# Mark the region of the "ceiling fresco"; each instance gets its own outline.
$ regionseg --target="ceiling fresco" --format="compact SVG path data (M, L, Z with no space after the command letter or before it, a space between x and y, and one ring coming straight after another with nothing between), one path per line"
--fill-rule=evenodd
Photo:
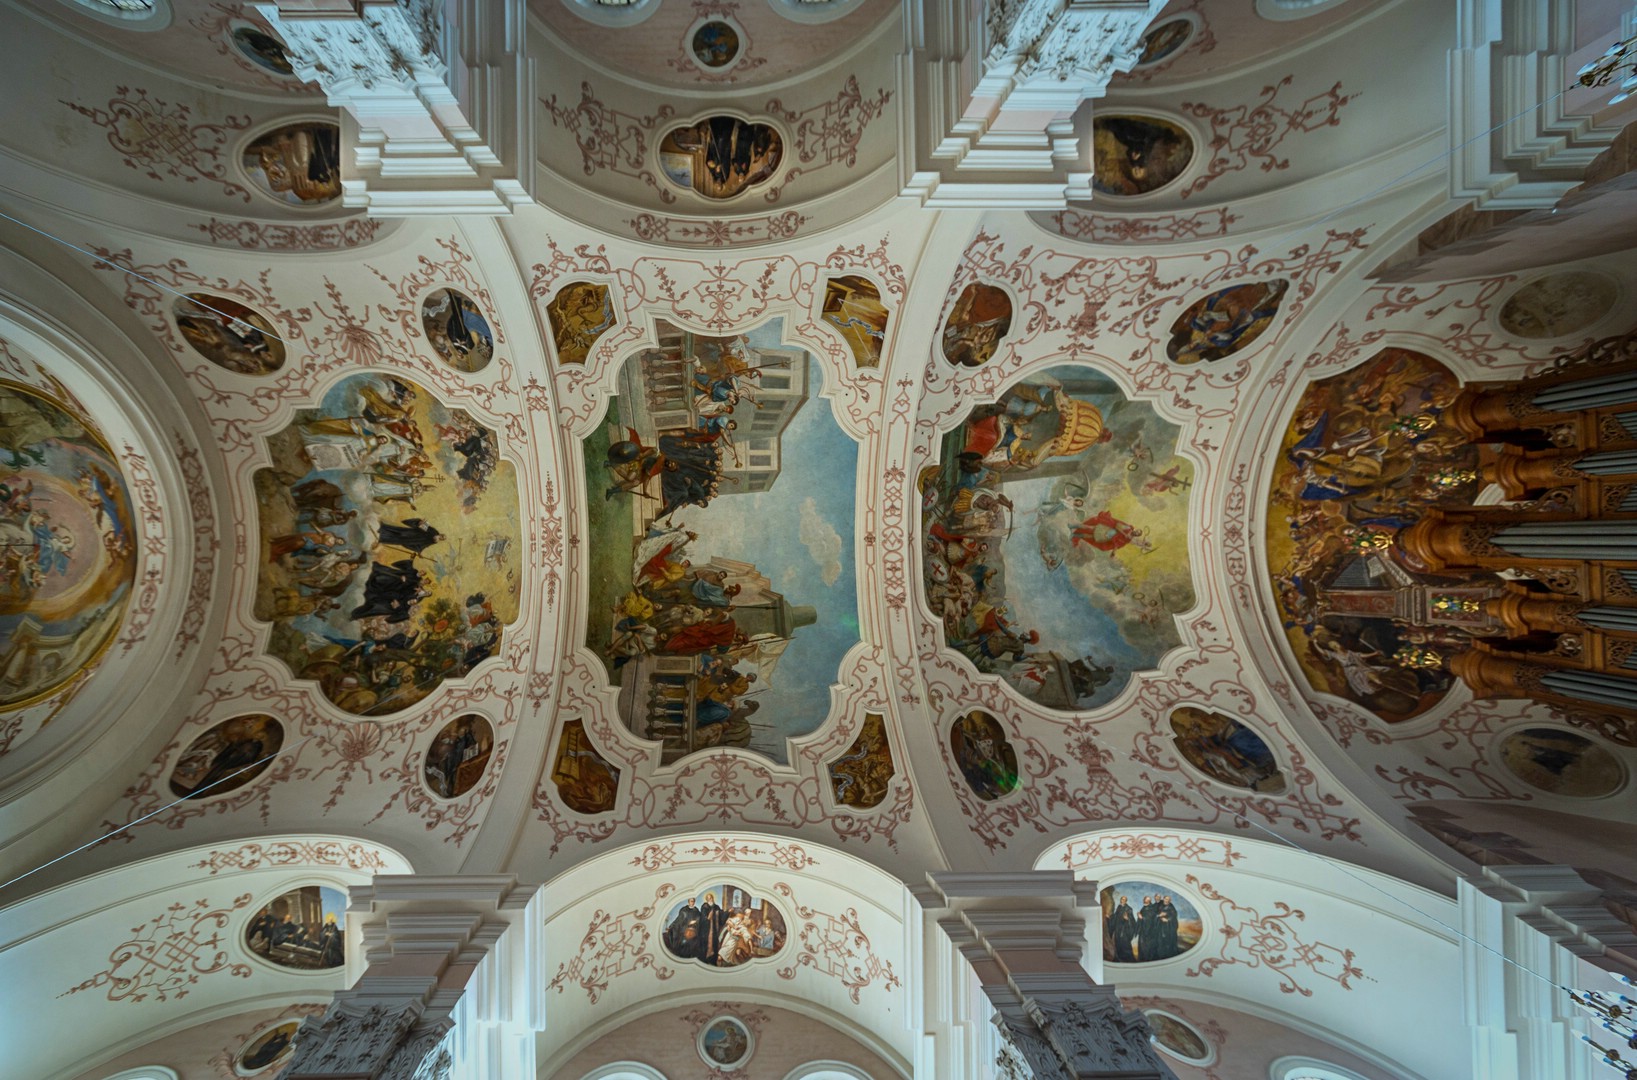
M565 62L539 85L539 203L499 216L362 218L343 205L342 127L249 8L173 0L175 35L148 34L130 61L106 54L136 35L22 0L0 22L56 35L16 71L54 164L16 115L0 118L0 146L24 177L0 209L74 245L47 248L0 222L7 270L39 260L14 301L63 333L62 361L0 330L0 812L33 774L5 855L32 864L118 829L16 893L50 934L52 889L130 864L175 879L90 915L58 991L78 1024L117 1004L122 1054L82 1062L68 1046L29 1049L41 1075L79 1080L137 1064L148 1004L192 996L173 1027L142 1037L210 1076L273 1076L290 1027L350 965L344 892L378 872L513 875L544 886L555 950L543 999L575 1036L553 1047L543 1075L576 1080L639 1044L677 1074L786 1075L828 1036L839 1060L894 1077L912 1060L908 882L930 869L1068 869L1098 885L1103 940L1090 959L1149 1020L1180 1080L1232 1080L1298 1054L1377 1080L1452 1074L1432 1050L1408 1067L1382 1049L1414 1013L1395 992L1457 959L1456 945L1314 870L1338 866L1447 917L1448 855L1415 822L1417 810L1546 807L1629 826L1637 733L1614 720L1471 696L1452 676L1395 659L1434 643L1369 604L1387 586L1443 587L1390 544L1429 507L1471 503L1488 462L1445 413L1462 384L1536 371L1588 338L1625 331L1637 260L1623 252L1520 272L1402 285L1370 277L1450 209L1445 175L1382 184L1394 165L1444 138L1442 65L1449 37L1411 40L1406 4L1353 0L1289 22L1263 19L1249 0L1177 0L1157 18L1140 63L1094 105L1095 199L1060 210L916 210L896 193L898 8L870 0L810 24L776 4L665 0L618 34L573 3L535 3L530 32ZM1346 28L1403 43L1413 71L1391 81L1334 40ZM37 196L53 184L98 211L60 211ZM98 746L96 773L66 773L78 747ZM87 48L101 60L48 77ZM17 987L0 1005L35 1015Z

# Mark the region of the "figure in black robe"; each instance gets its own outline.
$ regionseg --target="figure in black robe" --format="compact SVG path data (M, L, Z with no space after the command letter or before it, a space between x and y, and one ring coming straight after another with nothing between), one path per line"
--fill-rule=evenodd
M351 613L353 620L375 616L385 616L389 622L403 622L409 619L412 607L421 587L421 576L411 560L405 559L387 565L377 562L372 564L370 575L365 585L364 602Z
M700 909L690 897L665 931L664 941L668 950L675 956L685 959L702 959L705 943L705 930Z
M1180 951L1178 937L1178 912L1168 895L1160 898L1156 920L1156 951L1153 959L1163 959L1178 955Z
M244 1057L241 1064L247 1068L259 1069L273 1063L292 1041L292 1034L286 1030L280 1030L272 1035L266 1042Z
M1121 896L1115 910L1109 917L1109 930L1113 945L1115 961L1128 963L1135 962L1136 958L1132 946L1137 932L1136 919L1126 898Z
M259 738L246 738L232 741L215 755L208 773L192 791L200 792L225 779L242 769L259 761L264 755L264 742Z
M420 556L430 546L445 539L442 533L419 517L409 519L401 524L382 523L379 530L379 544L400 547Z
M726 920L724 910L715 902L714 894L707 894L705 903L701 905L700 910L703 927L703 941L704 947L700 957L707 963L713 965L717 964L722 931Z
M340 927L334 922L326 921L319 937L320 962L322 967L340 967L344 962L344 936Z
M1160 908L1152 896L1144 896L1144 903L1137 916L1137 959L1142 962L1157 959L1158 941L1156 933L1156 922Z

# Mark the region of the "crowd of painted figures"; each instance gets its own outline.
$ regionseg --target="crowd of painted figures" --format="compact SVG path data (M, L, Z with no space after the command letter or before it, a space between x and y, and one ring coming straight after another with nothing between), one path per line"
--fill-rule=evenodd
M710 966L725 967L736 966L752 959L774 955L784 944L785 932L782 921L770 907L759 911L750 905L735 909L717 904L715 892L706 892L700 904L691 898L675 912L664 934L664 945L677 958L697 960Z
M1113 960L1126 963L1162 960L1178 955L1183 951L1178 938L1179 914L1171 896L1166 894L1144 895L1142 907L1134 913L1126 897L1121 896L1108 920L1108 934L1113 946Z

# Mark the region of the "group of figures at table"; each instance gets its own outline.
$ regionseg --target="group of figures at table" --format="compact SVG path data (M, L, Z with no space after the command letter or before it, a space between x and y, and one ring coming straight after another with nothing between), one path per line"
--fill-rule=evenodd
M782 948L786 938L786 928L781 914L769 903L757 901L738 888L724 885L720 894L733 902L725 907L717 903L717 891L704 891L702 901L690 896L671 913L663 938L666 949L679 959L692 959L713 967L737 966L753 959L772 956Z

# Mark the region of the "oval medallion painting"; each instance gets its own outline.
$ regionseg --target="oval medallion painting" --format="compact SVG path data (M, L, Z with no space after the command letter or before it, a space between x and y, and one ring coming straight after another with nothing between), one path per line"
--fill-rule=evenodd
M1105 963L1142 963L1166 960L1187 953L1202 938L1202 921L1194 903L1171 887L1141 880L1133 880L1104 888L1100 895L1103 918L1103 952Z
M1013 305L1010 297L1003 289L975 281L966 287L958 298L945 323L941 337L941 347L946 360L958 366L978 367L989 361L994 355L1002 338L1008 333L1013 315Z
M993 801L1015 790L1019 781L1017 756L1000 723L990 714L981 710L973 710L955 721L950 731L950 746L958 769L968 785L978 797L987 801Z
M254 26L240 25L231 30L231 38L239 52L257 66L275 74L290 77L294 76L293 66L282 42L268 31Z
M733 26L720 20L712 20L703 24L694 32L691 43L693 54L700 64L709 69L718 69L728 66L737 58L740 48L740 39Z
M241 1051L235 1063L235 1070L241 1075L250 1076L284 1063L293 1052L295 1036L302 1021L292 1020L278 1025L254 1037Z
M786 924L779 910L768 901L755 899L744 887L722 884L703 889L673 906L666 916L662 940L666 951L678 959L693 960L710 967L733 967L755 959L773 956L783 947L787 936Z
M253 781L270 767L271 761L263 760L277 753L282 746L283 728L279 721L265 714L252 714L223 721L193 740L173 769L169 781L170 790L177 796L214 796L235 790Z
M246 945L252 953L279 966L304 971L329 970L344 964L346 897L334 887L312 885L291 890L271 901L252 916L245 932Z
M659 148L659 160L662 172L671 183L711 199L728 199L770 179L782 160L782 140L778 132L769 125L750 123L731 116L714 116L688 126L673 129L664 136Z
M1508 768L1526 783L1547 793L1578 798L1595 798L1610 794L1619 788L1625 779L1625 771L1619 760L1608 750L1577 733L1551 728L1526 728L1507 735L1501 742L1501 753Z
M339 199L341 192L339 126L329 122L310 121L277 128L251 141L242 153L242 166L258 188L280 203L296 206L319 206Z
M1580 271L1569 271L1540 278L1521 287L1509 297L1502 307L1498 317L1503 329L1516 336L1527 339L1549 339L1567 336L1595 324L1605 316L1615 304L1619 292L1616 281L1602 274Z
M1270 281L1230 287L1212 293L1191 305L1173 324L1167 350L1170 359L1180 364L1215 361L1225 358L1247 347L1260 337L1276 316L1289 284L1284 278Z
M736 1017L722 1016L710 1021L699 1034L698 1050L707 1064L720 1069L731 1069L739 1067L749 1060L753 1049L753 1035L746 1025Z
M137 547L131 501L116 458L101 434L73 408L27 387L0 381L0 711L17 708L51 694L98 660L117 633L135 579Z
M453 288L441 288L428 295L422 304L422 324L427 337L442 360L457 370L470 373L484 369L492 359L494 346L493 331L487 318L470 298Z
M1204 1064L1209 1062L1212 1056L1210 1046L1201 1035L1183 1020L1163 1011L1151 1009L1143 1013L1153 1033L1152 1041L1161 1049L1186 1062L1194 1064Z
M1286 790L1286 781L1271 750L1260 736L1230 717L1192 707L1184 707L1174 711L1169 720L1178 750L1188 762L1205 774L1227 785L1264 793L1277 794Z
M269 320L258 312L232 299L205 293L192 293L175 301L172 310L178 329L189 346L210 362L235 373L250 376L267 376L282 367L286 358L285 346Z
M1095 118L1093 122L1093 186L1097 193L1113 196L1137 196L1157 191L1179 178L1192 159L1194 150L1192 138L1178 125L1158 118L1115 115Z
M483 777L493 746L494 737L492 727L484 717L476 714L467 714L450 721L437 735L428 749L424 770L427 784L435 794L445 798L455 798L472 789Z
M1193 30L1193 21L1186 18L1177 18L1163 23L1147 32L1141 40L1141 49L1135 68L1139 69L1155 65L1172 56L1188 42Z

